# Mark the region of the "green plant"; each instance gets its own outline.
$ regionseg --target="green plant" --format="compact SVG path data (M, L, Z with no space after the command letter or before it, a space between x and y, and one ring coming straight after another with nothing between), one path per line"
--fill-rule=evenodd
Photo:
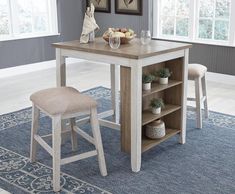
M144 74L142 77L142 82L145 84L150 83L155 80L155 76L150 74L146 75L148 74Z
M157 76L161 78L167 78L171 76L172 72L169 72L171 71L167 68L163 68L161 69L155 73L156 75Z
M155 98L151 100L150 105L152 108L161 108L159 107L164 108L165 106L165 105L162 99L160 98Z

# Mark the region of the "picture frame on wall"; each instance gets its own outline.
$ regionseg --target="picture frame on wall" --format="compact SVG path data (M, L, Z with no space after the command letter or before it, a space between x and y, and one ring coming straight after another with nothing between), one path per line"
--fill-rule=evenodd
M115 0L115 13L118 14L136 15L142 15L142 11L143 7L142 9L143 0Z
M98 12L111 13L111 0L86 0L86 5L87 7L90 6L90 3L93 3L95 7L95 12Z

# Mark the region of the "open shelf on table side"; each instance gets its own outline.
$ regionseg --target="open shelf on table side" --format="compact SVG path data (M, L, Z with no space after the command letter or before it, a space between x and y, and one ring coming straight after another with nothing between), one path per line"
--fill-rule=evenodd
M142 126L143 126L152 122L162 117L167 115L180 109L182 107L180 106L167 104L164 109L162 109L161 113L156 115L154 114L152 114L151 109L150 109L143 111L142 116Z
M142 137L142 152L144 152L152 148L157 145L158 145L168 139L181 132L179 131L181 130L176 129L172 129L166 128L166 134L163 138L154 140L155 139L150 139L145 136Z
M168 84L166 84L152 83L152 87L151 90L147 91L143 91L142 94L143 97L145 97L152 94L159 92L172 87L182 84L182 81L171 80L170 79Z

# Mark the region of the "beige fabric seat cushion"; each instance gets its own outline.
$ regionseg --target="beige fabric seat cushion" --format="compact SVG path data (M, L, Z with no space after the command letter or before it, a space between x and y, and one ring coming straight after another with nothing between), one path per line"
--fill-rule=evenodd
M200 77L204 76L204 75L207 71L207 67L204 66L200 64L189 64L188 69L188 78L189 80L193 80Z
M39 91L35 93L30 96L30 100L37 106L51 115L56 115L61 114L61 115L86 112L90 110L91 108L95 108L97 105L96 101L90 97L86 95L82 94L77 90L75 88L69 87L60 87L58 88L52 88Z

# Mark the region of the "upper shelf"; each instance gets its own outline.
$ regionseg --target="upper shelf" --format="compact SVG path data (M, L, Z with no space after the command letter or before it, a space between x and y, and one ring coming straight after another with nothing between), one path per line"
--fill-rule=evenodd
M142 94L143 97L145 97L149 95L157 92L162 91L169 88L182 84L182 81L171 80L170 79L168 84L166 84L152 83L152 87L151 90L147 91L143 91Z
M161 113L156 115L154 114L152 114L151 110L147 110L143 111L142 120L142 124L143 126L156 120L171 113L176 111L180 109L181 107L182 106L172 105L167 104L164 109L162 109Z

